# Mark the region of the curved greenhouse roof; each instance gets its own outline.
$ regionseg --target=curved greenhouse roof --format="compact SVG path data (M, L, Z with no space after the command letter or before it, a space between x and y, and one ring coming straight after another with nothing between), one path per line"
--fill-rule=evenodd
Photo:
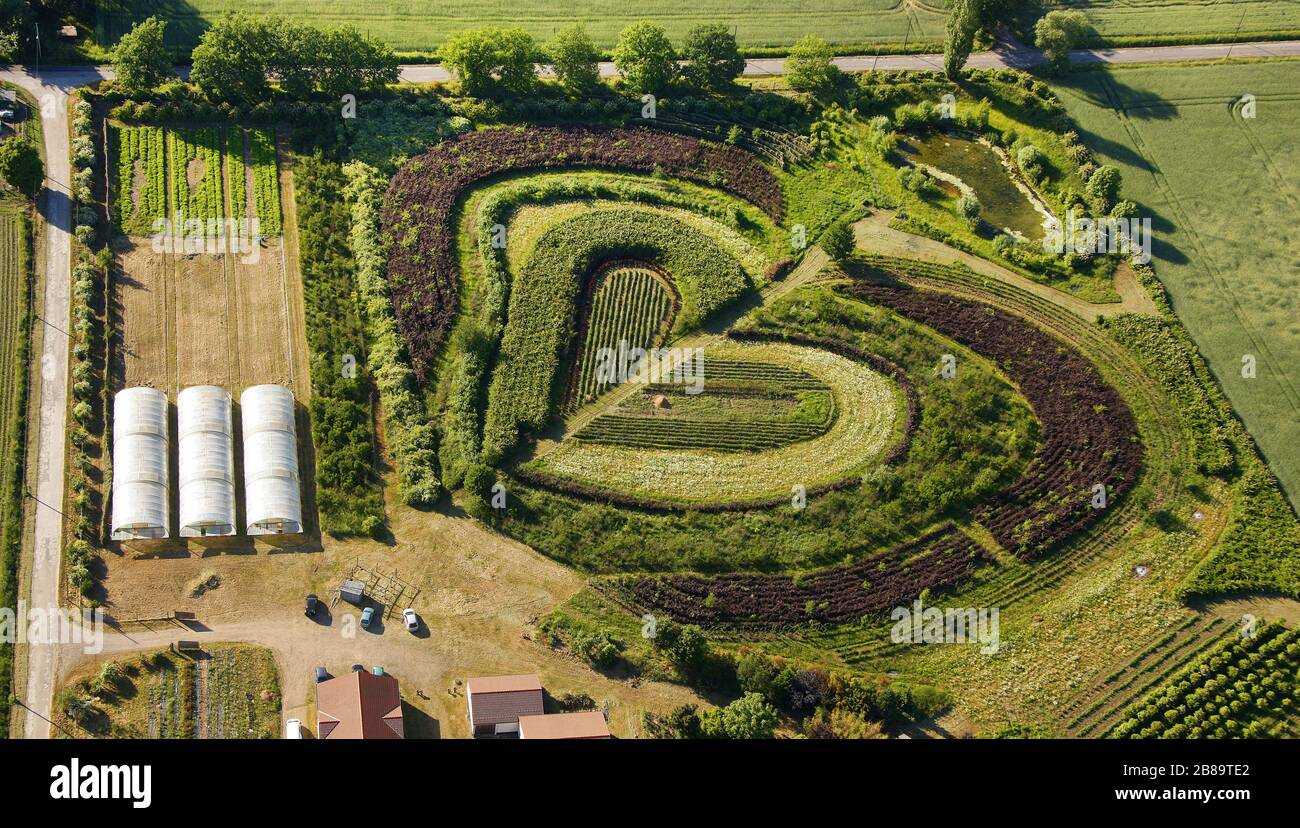
M166 538L170 533L168 462L168 401L165 392L147 387L133 387L118 392L114 401L111 537L115 540L150 539Z
M225 389L215 386L194 386L181 391L177 399L178 417L180 534L184 537L226 536L235 534L236 528L231 397Z
M259 385L247 389L241 396L247 531L249 535L295 533L302 532L302 514L293 393L288 388L278 385Z

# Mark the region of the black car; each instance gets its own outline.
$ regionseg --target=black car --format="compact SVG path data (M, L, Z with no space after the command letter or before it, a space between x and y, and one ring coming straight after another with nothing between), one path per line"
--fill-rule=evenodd
M315 669L315 679L316 683L321 683L329 678L329 674L324 666L317 666Z
M306 597L306 601L304 613L306 617L314 617L318 611L319 600L316 594L310 594Z

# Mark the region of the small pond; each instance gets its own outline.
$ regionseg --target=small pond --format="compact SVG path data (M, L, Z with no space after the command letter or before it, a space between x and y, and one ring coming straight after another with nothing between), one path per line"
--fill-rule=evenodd
M996 152L988 146L977 141L937 131L930 131L921 136L905 135L898 148L910 161L932 167L959 178L974 191L981 204L983 220L997 229L1014 230L1034 242L1043 239L1043 216L1025 193L1018 188Z

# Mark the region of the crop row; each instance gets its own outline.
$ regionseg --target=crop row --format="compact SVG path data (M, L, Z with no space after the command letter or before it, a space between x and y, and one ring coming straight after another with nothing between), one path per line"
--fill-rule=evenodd
M1003 546L1024 560L1035 559L1103 514L1106 507L1134 485L1142 463L1142 450L1131 411L1116 391L1102 379L1095 367L1076 351L1021 318L979 302L932 291L859 282L839 289L846 295L885 307L934 329L995 362L1016 383L1042 424L1043 442L1035 458L1019 479L976 509L975 515Z
M506 128L475 131L445 142L407 163L394 178L385 199L383 226L392 242L388 272L396 314L417 373L423 380L457 308L458 275L453 240L452 214L462 192L476 182L504 172L535 168L600 167L663 174L721 188L753 203L779 221L784 211L784 196L778 179L761 162L742 150L656 130L640 129L542 128Z
M656 261L672 278L682 300L680 318L699 321L740 296L749 286L743 268L707 235L664 213L637 209L602 209L580 214L555 225L536 242L534 254L522 267L510 294L506 325L489 390L482 448L486 462L495 463L516 445L521 427L541 428L550 416L553 387L561 358L574 326L579 281L600 262L626 255Z
M197 128L191 129L170 130L166 133L172 188L172 221L181 228L186 220L221 220L224 213L221 163L222 149L219 130L215 128Z
M1264 735L1269 719L1294 717L1296 710L1297 670L1300 666L1300 629L1288 629L1279 623L1265 625L1253 631L1253 635L1240 637L1200 657L1174 679L1127 714L1126 718L1109 735L1114 737L1151 738L1253 737Z
M896 383L904 392L906 409L903 427L903 438L893 446L882 460L882 464L892 466L900 464L906 459L913 435L920 418L921 405L915 385L899 366L877 355L839 340L786 331L780 333L750 329L734 329L728 330L728 336L737 341L781 341L822 349L867 364Z
M578 336L584 348L575 373L575 388L570 397L571 403L578 405L594 399L614 383L615 377L601 376L600 366L609 364L608 354L631 348L648 348L656 344L674 310L675 297L663 279L644 266L606 267L597 277L598 283L593 292L585 322L585 332Z
M703 448L730 451L753 451L774 448L815 437L825 432L829 423L745 420L740 422L693 420L681 417L643 417L616 415L602 415L575 435L575 440L640 448L663 449Z
M247 183L247 172L245 162L245 146L244 129L237 127L229 127L225 134L225 157L230 183L231 216L237 221L250 219Z
M706 357L704 363L705 382L720 380L724 382L752 382L773 385L785 390L825 390L829 387L822 381L803 372L783 366L770 363L710 359Z
M278 169L274 136L270 129L248 129L249 156L253 166L253 187L254 209L259 222L259 231L262 235L275 236L281 233L281 211Z
M812 621L833 622L856 620L907 604L923 591L949 587L968 577L985 558L981 549L950 524L908 543L845 566L837 566L800 576L753 574L729 574L712 577L673 575L661 577L625 577L612 582L609 588L635 608L665 612L678 620L696 623L749 625L794 624Z
M109 133L117 168L115 218L122 232L130 234L143 234L154 232L154 221L166 218L166 173L163 130L159 127L149 126L132 127L119 126L111 129Z

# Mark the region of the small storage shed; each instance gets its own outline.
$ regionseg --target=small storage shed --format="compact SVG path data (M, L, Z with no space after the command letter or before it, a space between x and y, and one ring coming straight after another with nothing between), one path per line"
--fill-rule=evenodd
M302 511L293 392L282 385L267 384L246 389L241 396L247 531L251 535L298 533L302 531Z
M543 714L543 692L540 677L536 674L470 678L467 683L467 696L468 712L473 736L498 736L518 733L520 717Z
M231 395L223 388L208 385L185 388L177 397L179 454L179 491L180 533L182 537L228 536L236 533L232 404Z
M521 716L519 720L519 739L612 739L604 714L599 711L582 711L561 714Z
M364 600L365 586L363 582L358 580L344 580L340 588L340 596L343 600L355 605L359 605Z
M117 392L114 401L112 500L111 535L114 540L161 539L170 535L168 460L168 400L165 392L149 387L134 387Z

